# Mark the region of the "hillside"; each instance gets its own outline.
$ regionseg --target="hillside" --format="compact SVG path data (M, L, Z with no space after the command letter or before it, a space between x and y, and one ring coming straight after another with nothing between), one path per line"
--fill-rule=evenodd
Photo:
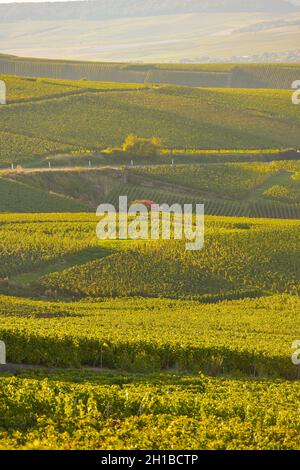
M0 450L86 450L96 450L97 465L117 464L133 468L145 464L173 465L177 449L181 449L178 464L191 464L220 461L220 453L203 454L201 450L299 450L300 345L300 106L294 105L292 82L300 79L300 53L299 46L300 0L98 0L1 4L0 0L0 280ZM31 451L21 461L34 462ZM230 453L221 453L222 464Z
M0 76L7 81L8 93L8 104L0 108L0 127L3 138L0 150L0 165L6 169L11 163L31 165L43 161L43 166L48 166L48 161L52 160L54 165L57 157L65 155L82 156L83 166L87 166L90 158L108 148L119 147L130 133L145 137L156 137L161 139L163 149L176 150L210 150L225 149L254 150L299 148L300 144L298 131L300 119L298 108L292 104L290 91L280 90L258 90L191 88L184 87L102 83L81 81L69 82L45 79L17 78ZM111 164L118 164L118 160L111 160ZM76 116L76 122L74 127L74 112Z
M207 214L214 215L289 218L300 218L298 163L293 161L280 163L280 159L299 159L296 150L300 147L298 127L300 118L297 107L291 104L290 91L278 90L206 89L158 85L109 83L6 76L0 76L7 84L7 105L0 108L1 137L0 162L3 169L0 180L0 211L35 212L94 211L101 201L116 203L123 190L132 200L138 197L150 198L159 202L204 202ZM155 136L161 139L163 149L161 155L155 159L134 159L135 167L125 170L132 158L111 150L120 146L130 132L145 137ZM109 170L95 168L100 165L109 166ZM26 171L26 167L37 167L37 171ZM76 133L73 125L76 113ZM25 171L17 165L24 165Z
M299 161L277 161L272 163L255 162L249 163L196 163L192 164L143 166L127 169L121 167L117 169L111 168L94 169L84 168L42 171L38 169L24 172L19 170L3 173L0 179L0 212L46 212L87 211L94 212L100 203L105 202L118 206L118 196L126 194L129 202L138 199L150 199L160 204L167 203L196 204L202 202L205 206L205 213L211 215L292 219L300 219ZM239 181L238 187L235 181Z
M234 218L206 217L205 249L188 253L181 242L129 241L99 241L95 234L98 220L94 214L35 214L13 215L1 214L0 218L1 224L1 243L0 252L1 268L0 275L3 280L0 287L4 291L46 296L50 298L65 297L69 298L84 297L126 297L130 296L178 298L193 298L208 302L216 302L223 299L235 299L247 297L258 297L267 293L299 293L299 221L284 221ZM22 230L18 231L15 226L22 221Z
M148 64L104 63L54 60L56 61L0 55L0 73L6 75L32 77L44 77L54 79L106 82L140 84L170 84L194 87L248 88L291 89L291 84L298 79L300 67L298 63L264 64L245 65L241 64L165 64ZM74 89L79 87L74 83L70 85ZM52 86L58 87L59 84L52 82ZM63 85L67 90L68 84ZM90 84L90 88L97 86ZM82 82L79 86L83 86Z
M188 61L197 62L232 61L266 62L279 61L299 61L298 34L300 15L299 5L283 0L256 0L251 2L244 0L188 0L184 2L177 0L99 0L95 1L20 4L0 5L1 47L3 52L22 56L99 61L153 62ZM21 31L21 35L14 32Z
M91 0L66 3L66 2L41 3L36 5L32 4L5 5L0 7L1 21L30 20L38 21L53 20L69 20L80 19L98 20L111 18L156 16L185 13L202 13L217 12L225 13L238 12L247 12L286 13L297 11L297 7L291 2L287 0L253 0L249 2L245 0L200 0L188 0L184 2L177 0Z
M299 441L295 426L298 410L299 383L296 368L290 360L290 347L299 328L299 254L299 222L255 220L217 217L207 219L207 244L203 252L186 255L180 244L101 242L95 238L96 216L89 214L65 214L0 214L0 336L9 347L5 372L0 374L0 386L2 401L2 448L43 449L85 449L114 448L131 449L135 447L162 449L187 446L192 449L298 449Z
M51 192L40 189L18 182L0 177L0 199L1 197L0 208L0 212L39 212L43 213L52 212L75 212L89 210L81 201L77 201L63 194L58 195Z
M256 296L265 291L278 292L299 293L299 257L297 253L299 223L282 221L259 223L248 219L234 220L219 219L214 222L207 218L206 223L205 248L199 252L185 252L183 244L171 242L159 243L152 242L145 246L123 251L100 260L94 260L80 266L76 266L56 274L51 274L39 280L39 285L44 289L73 297L126 297L130 296L151 297L194 298L214 300ZM255 261L260 258L259 266Z

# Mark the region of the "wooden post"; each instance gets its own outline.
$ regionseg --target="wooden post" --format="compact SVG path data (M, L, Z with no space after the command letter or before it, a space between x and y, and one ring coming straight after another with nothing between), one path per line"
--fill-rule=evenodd
M0 341L0 365L5 365L6 363L6 347L4 342L2 341Z
M0 105L5 105L6 103L6 86L5 82L1 80L0 83Z

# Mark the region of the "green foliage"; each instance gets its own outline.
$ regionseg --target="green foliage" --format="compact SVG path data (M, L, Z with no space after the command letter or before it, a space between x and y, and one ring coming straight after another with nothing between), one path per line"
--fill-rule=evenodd
M0 201L0 211L27 212L31 211L52 212L74 209L95 211L101 202L111 203L118 207L118 196L126 194L130 202L139 199L149 199L161 204L165 203L196 204L205 204L205 213L211 215L300 219L299 188L297 177L300 168L297 162L281 161L266 163L185 164L141 166L115 169L107 168L98 169L89 167L89 160L85 157L85 168L75 168L48 172L38 171L2 172L1 185L6 188ZM30 199L37 201L37 189L41 193L41 201L32 204ZM51 203L55 198L54 194L61 198L57 206ZM24 199L20 202L19 192L23 187ZM13 184L17 181L24 185ZM53 167L57 164L54 158Z
M8 165L12 163L17 164L21 162L32 162L35 160L57 153L71 152L74 148L66 143L54 142L46 138L33 137L29 135L23 135L13 132L4 132L0 131L0 165Z
M97 91L141 89L144 88L144 85L130 84L119 84L72 80L60 80L52 78L43 78L23 77L0 75L0 79L5 81L7 89L7 102L11 103L49 99L61 96L72 95L88 91Z
M174 191L177 186L189 188L204 194L212 194L218 197L223 197L235 200L243 199L247 197L249 193L268 180L277 170L268 164L251 164L243 163L239 164L231 163L226 164L183 165L146 167L134 169L136 173L174 184Z
M1 212L75 212L88 210L84 205L84 204L63 196L52 194L37 188L33 188L17 181L1 178L0 179L0 206Z
M274 185L264 192L264 196L276 200L290 202L300 202L300 191L298 187L297 189L299 190L293 190L284 186L278 185Z
M4 278L13 274L28 272L39 267L53 262L59 259L63 259L67 255L73 253L77 253L89 247L97 246L99 242L95 236L95 217L90 215L67 214L57 213L51 216L34 214L23 215L3 214L0 218L1 222L0 229L0 277Z
M290 91L221 89L190 89L186 87L159 86L117 85L80 81L74 82L38 80L37 82L12 78L10 82L10 95L15 103L0 107L0 129L9 139L0 153L0 162L6 164L18 159L19 163L27 160L45 156L50 152L69 152L120 147L126 137L131 134L142 136L146 139L156 136L161 141L163 146L169 149L237 149L245 150L254 149L299 148L299 114L290 101ZM27 149L23 155L17 151L21 140Z
M160 202L205 202L207 213L229 215L256 215L260 217L299 217L299 162L278 162L269 164L179 165L132 169L126 172L68 172L3 174L0 180L0 210L5 211L56 211L52 214L0 214L0 291L20 296L0 296L0 339L6 342L8 362L56 367L97 367L100 373L34 371L0 375L0 431L2 448L51 449L137 449L299 449L299 427L296 423L300 397L298 382L283 382L274 378L296 379L298 372L291 362L291 345L299 328L300 259L299 221L256 220L247 218L206 217L206 244L201 252L186 252L182 242L99 242L95 234L98 220L94 214L61 212L82 211L104 202L115 202L123 189L131 200L145 198ZM118 85L81 81L3 77L7 81L9 105L0 108L0 164L28 162L49 155L88 151L120 146L128 134L146 136L142 139L132 136L123 149L133 156L149 157L158 152L160 146L150 136L158 136L166 147L184 152L188 149L252 149L299 147L299 112L291 103L289 91L196 89L172 86ZM236 80L247 77L252 82L281 85L281 71L272 79L258 66L232 70ZM102 74L115 78L122 66L123 77L134 76L137 82L146 74L150 80L152 72L131 64L102 65ZM219 65L215 71L215 85L231 72L230 68ZM157 66L152 78L164 80L171 72L163 66ZM173 72L190 81L189 67L181 66ZM134 372L134 376L124 373L104 373L105 368ZM206 79L211 67L202 66L201 80ZM85 64L81 73L86 77L94 66ZM38 70L39 62L32 61L32 70ZM180 373L196 374L189 377L174 375ZM202 373L219 378L205 378ZM139 178L147 180L141 187Z
M253 221L246 219L206 218L205 248L196 252L186 251L183 243L174 241L162 242L151 241L114 254L109 257L69 269L60 273L53 273L40 280L40 285L45 289L50 288L69 296L88 296L95 297L136 295L158 297L198 297L208 293L224 295L225 292L241 292L242 298L244 289L263 289L274 292L300 293L299 277L299 222L285 221Z
M122 146L122 150L130 157L146 158L156 157L155 156L159 155L160 149L160 144L159 139L155 138L147 139L143 138L130 134L126 138Z
M1 448L9 449L135 449L184 449L188 450L277 449L299 449L298 407L299 403L299 384L280 381L250 381L210 379L200 376L190 377L170 375L164 376L138 376L71 372L51 374L46 378L44 372L32 374L20 373L18 378L9 376L0 379L1 406Z
M77 207L77 212L89 210L94 212L98 206L106 197L106 193L118 185L118 180L109 170L101 169L89 169L87 161L86 169L77 170L76 168L69 171L68 169L55 171L55 169L49 172L43 172L37 171L16 173L8 172L6 176L7 185L13 181L20 182L28 188L28 193L32 192L31 199L35 201L35 193L40 192L46 194L49 200L53 199L53 194L57 195L61 201L56 207L51 203L43 205L43 210L39 210L37 205L33 206L27 199L21 206L11 205L11 212L58 212L60 207L65 208L60 212L67 212L72 210L71 207ZM0 198L0 210L3 211L3 203ZM62 203L64 201L70 204L70 210L67 209L67 205ZM21 187L17 185L14 187L18 188Z
M297 370L291 361L291 345L300 326L296 313L299 308L299 296L276 295L252 299L244 299L208 304L197 302L160 299L131 298L73 302L50 302L0 296L0 337L7 345L8 362L19 364L28 364L71 367L92 366L136 372L153 372L172 369L193 372L202 371L211 375L269 376L295 378Z

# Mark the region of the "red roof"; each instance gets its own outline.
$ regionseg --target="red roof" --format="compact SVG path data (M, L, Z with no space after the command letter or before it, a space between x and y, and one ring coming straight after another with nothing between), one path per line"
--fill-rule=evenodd
M159 204L154 201L145 199L139 199L141 200L136 200L132 203L137 204L142 204L148 208L150 207L151 209L154 205L155 208L157 208L159 207Z

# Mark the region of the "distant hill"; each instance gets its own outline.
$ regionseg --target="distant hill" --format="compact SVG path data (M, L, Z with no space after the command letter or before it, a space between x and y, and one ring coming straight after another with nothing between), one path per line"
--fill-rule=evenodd
M244 0L170 0L89 0L91 1L38 3L0 5L0 21L7 21L32 20L37 21L86 19L84 20L99 20L111 18L149 16L189 13L202 13L213 12L217 13L240 12L255 12L288 13L296 10L296 6L288 1L282 0Z
M232 62L245 60L250 62L299 61L300 52L296 49L298 45L300 18L300 5L285 0L108 0L83 1L0 4L0 19L1 39L0 52L23 56L82 60L162 62L179 61L209 62L219 61Z

